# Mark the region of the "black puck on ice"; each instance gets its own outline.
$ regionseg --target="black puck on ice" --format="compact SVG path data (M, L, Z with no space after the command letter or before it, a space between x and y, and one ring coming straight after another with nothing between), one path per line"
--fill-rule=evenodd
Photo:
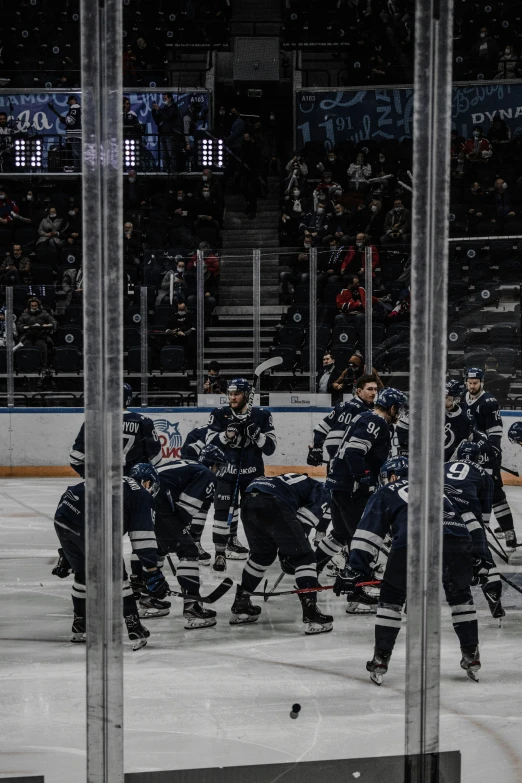
M292 707L290 714L291 719L297 719L298 715L301 710L301 705L297 703L294 703Z

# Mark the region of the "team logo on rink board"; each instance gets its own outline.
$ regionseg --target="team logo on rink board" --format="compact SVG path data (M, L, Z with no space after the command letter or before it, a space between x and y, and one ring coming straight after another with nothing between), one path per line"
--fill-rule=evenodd
M154 425L159 437L162 448L162 459L166 460L179 458L182 444L182 437L179 431L179 426L178 422L171 422L166 419L154 419Z

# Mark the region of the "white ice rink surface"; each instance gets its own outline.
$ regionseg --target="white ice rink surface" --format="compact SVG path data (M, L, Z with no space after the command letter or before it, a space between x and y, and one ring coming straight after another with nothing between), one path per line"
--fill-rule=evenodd
M265 604L258 624L233 628L228 624L232 592L217 605L218 625L210 629L184 631L181 619L181 601L175 599L170 617L146 622L152 635L146 648L134 653L125 645L125 771L193 768L397 754L403 753L404 734L405 622L388 673L380 689L370 683L364 667L373 650L373 616L346 616L342 599L324 593L319 604L336 617L333 633L307 638L303 633L297 597L276 598ZM69 481L48 479L0 480L0 776L44 774L46 783L83 783L85 779L85 647L69 644L72 609L70 597L71 579L60 580L49 573L56 560L56 540L52 520L60 493ZM507 588L504 602L508 613L500 630L478 595L482 667L479 684L471 683L459 667L459 649L446 606L443 611L441 697L441 750L461 750L463 761L462 780L468 783L512 783L522 781L522 596ZM507 488L520 536L522 532L522 488ZM204 591L219 581L218 574L203 568ZM303 706L298 720L291 720L288 715L294 701ZM238 579L242 563L229 563L229 575ZM269 572L270 584L279 572L275 565ZM203 544L209 544L210 532L206 530ZM289 576L282 584L291 587Z

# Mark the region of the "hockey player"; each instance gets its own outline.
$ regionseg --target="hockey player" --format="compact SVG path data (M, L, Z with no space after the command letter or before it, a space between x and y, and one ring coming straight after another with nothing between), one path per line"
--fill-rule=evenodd
M514 422L510 427L508 433L508 437L509 441L515 444L522 446L522 422Z
M354 396L351 400L337 404L331 412L313 430L313 445L309 447L309 453L307 459L307 465L318 466L323 463L323 446L326 450L331 463L338 449L345 431L355 416L372 409L378 389L377 379L372 375L362 375L357 382Z
M373 659L366 664L372 681L380 685L386 672L400 627L402 610L406 597L407 549L408 483L407 479L408 461L403 457L395 457L385 462L381 469L380 481L384 484L371 498L354 535L347 567L338 575L334 589L335 594L347 594L349 600L353 600L363 589L356 584L371 577L370 565L386 534L391 530L393 540L381 586L375 628L375 647ZM462 657L460 665L474 681L480 667L477 618L470 587L473 577L473 559L470 533L454 506L445 496L443 514L443 558L442 579L447 601L451 607L454 628L460 642Z
M466 411L459 404L460 400L464 397L465 391L464 385L459 381L455 379L451 379L446 382L445 442L444 447L444 458L446 462L450 460L461 443L467 440L472 429L472 425Z
M124 474L128 475L133 465L140 463L149 463L156 466L161 460L161 444L152 419L135 412L127 411L132 399L132 389L129 384L123 383L123 444ZM70 465L81 477L85 477L85 448L84 425L83 423L70 454Z
M190 463L180 460L174 460L158 468L160 483L160 490L156 499L156 533L161 553L175 552L179 560L176 576L182 590L185 594L183 615L186 629L192 629L212 626L216 624L216 612L205 608L198 600L200 588L200 548L191 533L191 524L196 515L201 514L205 504L208 511L214 490L214 473L203 464ZM226 467L226 457L220 448L212 447L212 465L218 466L224 471ZM206 447L202 453L204 458L210 459L208 451L205 458Z
M187 461L199 461L200 455L202 450L205 445L207 430L207 426L195 428L189 432L180 450L180 458Z
M444 488L445 494L461 515L469 530L472 540L472 549L474 560L474 572L476 584L480 583L493 617L498 619L506 615L501 604L502 583L487 543L484 526L484 520L488 520L491 513L493 492L493 480L480 465L480 447L474 442L464 441L458 447L456 460L446 462L444 468Z
M483 388L484 370L477 368L467 368L465 375L467 391L462 406L475 428L486 434L490 442L500 451L503 427L497 399Z
M332 462L326 485L331 491L332 532L319 542L316 551L318 571L322 571L329 560L345 546L349 545L372 492L377 483L381 467L388 458L391 444L390 425L396 422L406 398L402 392L392 388L384 388L376 395L374 410L366 412L355 418L345 432L338 451Z
M123 478L123 531L129 535L133 548L140 560L144 573L145 586L149 595L155 599L163 599L168 593L169 587L158 565L157 545L154 529L154 494L159 490L159 480L155 469L147 464L137 464L134 469L134 478L128 477ZM74 574L72 593L74 616L71 642L86 642L86 611L85 606L87 586L86 581L85 548L85 483L69 486L60 499L55 515L55 528L62 548ZM140 622L135 599L123 566L123 612L129 638L135 642L133 650L145 646L150 633Z
M260 477L251 482L244 492L241 508L241 516L250 551L249 558L245 566L232 608L231 624L238 624L256 622L262 610L251 603L250 594L256 590L266 571L278 555L294 569L297 587L301 589L318 586L315 556L305 531L317 525L328 510L328 493L323 483L301 474L290 473L272 477ZM316 634L332 630L333 617L321 613L317 606L317 593L299 595L302 606L306 634Z
M236 378L231 381L228 387L229 405L214 409L210 415L206 443L216 445L224 450L229 465L223 476L217 479L214 501L214 536L216 553L213 568L217 571L226 571L226 559L246 559L248 551L237 539L239 498L252 480L264 474L264 466L263 457L274 453L277 443L271 413L261 408L253 407L250 416L247 421L247 411L251 385L245 378ZM238 475L238 465L241 460L239 490L231 526L227 524L229 512Z

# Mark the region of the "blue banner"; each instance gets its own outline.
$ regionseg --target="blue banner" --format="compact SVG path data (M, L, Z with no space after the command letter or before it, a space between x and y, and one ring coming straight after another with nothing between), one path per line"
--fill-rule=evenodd
M326 91L301 91L296 93L296 148L300 149L309 141L322 141L327 149L342 141L353 141L395 139L411 139L413 127L413 88L396 88L389 89ZM474 125L483 125L486 132L495 114L506 120L513 133L518 126L522 133L522 84L453 87L452 114L452 125L463 138L470 138Z

